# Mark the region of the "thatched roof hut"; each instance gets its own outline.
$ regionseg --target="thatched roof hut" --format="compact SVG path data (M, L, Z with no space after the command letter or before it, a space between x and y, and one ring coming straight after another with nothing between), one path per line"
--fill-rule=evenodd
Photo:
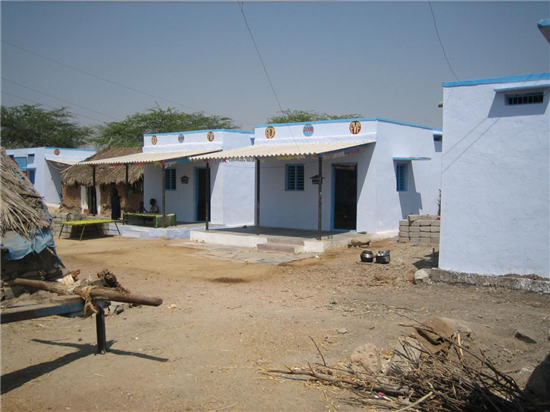
M3 237L9 230L27 239L32 231L36 229L39 231L50 228L51 224L51 219L46 206L42 198L16 164L6 153L5 149L0 147L1 155L1 187L0 191L1 199L1 232Z
M92 186L92 166L76 164L63 171L62 174L64 185L75 185ZM106 165L104 166L96 166L96 184L103 185L108 185L112 183L119 184L125 184L126 180L126 169L123 165L114 167ZM141 147L107 147L85 160L98 160L121 156L131 155L142 151ZM133 184L139 181L143 178L144 170L144 166L135 165L131 164L128 169L128 180L129 184Z

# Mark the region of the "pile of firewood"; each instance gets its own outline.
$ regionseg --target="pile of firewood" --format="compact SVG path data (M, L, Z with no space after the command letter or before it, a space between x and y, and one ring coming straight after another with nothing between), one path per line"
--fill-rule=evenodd
M544 406L525 393L510 376L500 371L482 353L478 354L466 348L461 342L459 334L446 335L425 324L403 325L414 326L414 336L400 339L386 373L360 372L350 364L331 366L327 365L316 344L324 363L283 369L272 369L267 372L286 379L316 382L349 390L353 395L339 399L346 403L363 407L368 410L409 411L480 411L503 412L521 411L530 412L544 410Z

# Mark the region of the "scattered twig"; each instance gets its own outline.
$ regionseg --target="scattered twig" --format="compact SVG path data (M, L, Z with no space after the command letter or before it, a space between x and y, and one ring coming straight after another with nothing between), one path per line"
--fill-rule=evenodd
M327 365L324 357L317 344L314 339L310 336L308 337L311 339L315 346L317 350L323 361L324 366L326 367Z

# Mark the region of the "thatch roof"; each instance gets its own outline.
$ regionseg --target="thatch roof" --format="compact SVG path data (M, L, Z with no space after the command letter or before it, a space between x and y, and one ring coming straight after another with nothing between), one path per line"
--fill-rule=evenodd
M0 197L1 195L1 214L0 218L2 235L10 230L24 237L28 237L31 230L47 228L51 225L50 217L45 204L42 198L16 164L7 154L4 148L0 148L1 180Z
M65 185L77 185L92 186L92 167L88 165L82 165L76 164L61 172L63 179ZM126 170L125 166L107 166L96 166L96 184L107 185L112 183L119 184L124 184L126 180ZM129 155L142 152L141 147L107 147L85 160L98 160L121 156ZM144 166L133 165L129 165L129 183L133 184L142 179L144 172Z

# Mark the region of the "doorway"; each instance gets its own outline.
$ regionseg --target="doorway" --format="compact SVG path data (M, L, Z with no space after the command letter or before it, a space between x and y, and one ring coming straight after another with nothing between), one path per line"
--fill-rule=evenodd
M196 220L200 222L204 222L207 220L206 205L209 196L208 183L207 169L203 167L199 168L196 168ZM210 216L210 211L211 205L209 204L208 216Z
M97 201L97 196L96 187L94 186L88 186L87 189L87 202L89 214L93 215L97 215L98 214Z
M357 224L357 164L333 164L333 228L336 230L347 230L351 231L356 230Z

